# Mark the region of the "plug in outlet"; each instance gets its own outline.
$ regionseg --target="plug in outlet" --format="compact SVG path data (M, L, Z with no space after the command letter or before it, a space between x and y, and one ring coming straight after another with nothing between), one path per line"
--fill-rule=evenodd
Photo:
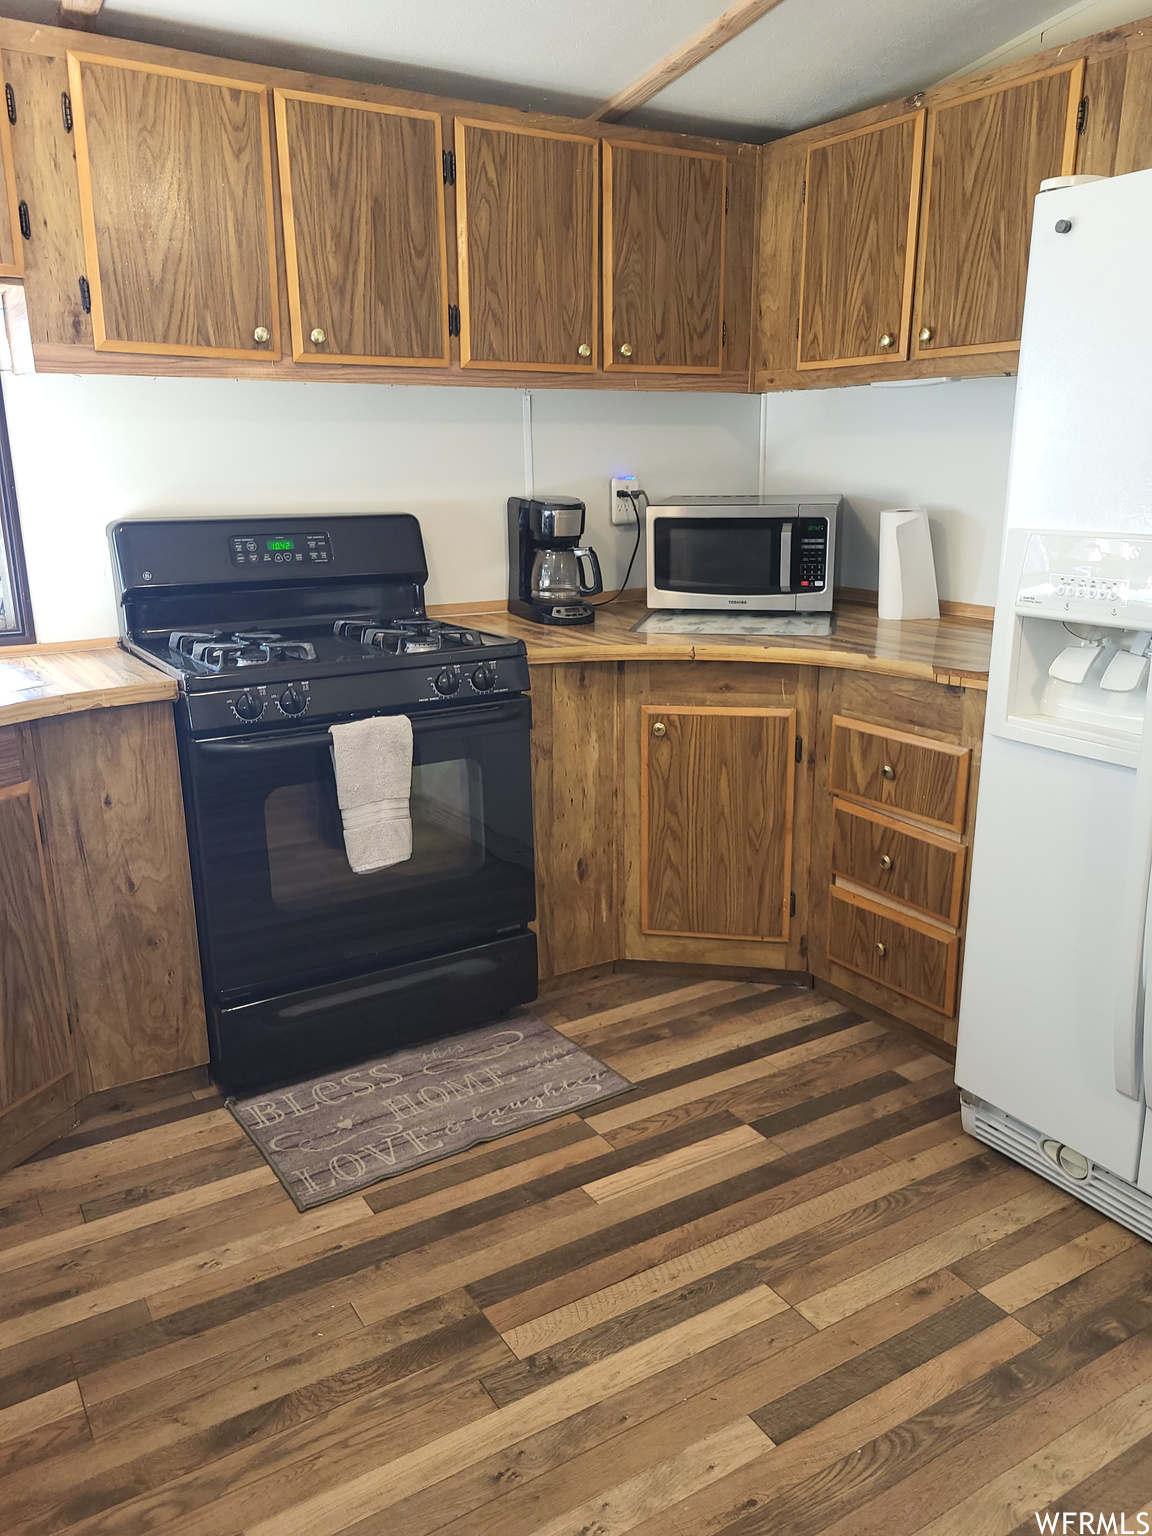
M635 527L638 513L628 493L639 494L635 476L621 476L612 478L611 483L610 521L615 525Z

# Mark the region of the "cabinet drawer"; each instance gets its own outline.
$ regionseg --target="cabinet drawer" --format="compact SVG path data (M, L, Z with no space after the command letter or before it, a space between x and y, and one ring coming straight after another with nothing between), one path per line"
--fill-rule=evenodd
M959 924L966 848L939 835L915 831L875 812L836 800L833 806L832 873L919 909L954 926Z
M829 790L872 802L959 831L963 825L969 775L970 749L837 716L833 717L829 772Z
M911 917L903 918L850 892L835 888L830 891L828 954L835 962L904 996L913 998L949 1017L954 1015L959 938Z

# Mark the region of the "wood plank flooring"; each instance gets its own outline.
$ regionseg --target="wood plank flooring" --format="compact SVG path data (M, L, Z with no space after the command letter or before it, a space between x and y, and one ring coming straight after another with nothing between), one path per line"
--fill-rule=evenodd
M0 1529L25 1536L126 1536L159 1531L204 1536L886 1536L1000 1536L1037 1529L1036 1512L1126 1514L1130 1531L1152 1500L1152 1248L962 1133L950 1068L916 1046L811 991L645 970L606 975L542 999L540 1013L636 1083L628 1094L300 1214L210 1088L193 1088L93 1119L0 1181Z

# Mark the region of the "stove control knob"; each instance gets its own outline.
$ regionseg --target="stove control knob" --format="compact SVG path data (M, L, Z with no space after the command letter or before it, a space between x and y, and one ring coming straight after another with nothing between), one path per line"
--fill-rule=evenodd
M244 692L234 700L232 706L235 713L239 718L248 721L258 720L262 715L265 707L264 700L254 691L250 689Z
M447 696L451 695L458 691L460 684L460 677L446 668L434 678L434 686L439 694Z
M478 691L486 691L492 689L496 682L496 673L490 664L482 663L472 671L471 681L474 688Z
M278 701L279 707L284 714L291 716L302 714L307 706L307 698L301 689L296 685L290 685L279 697Z

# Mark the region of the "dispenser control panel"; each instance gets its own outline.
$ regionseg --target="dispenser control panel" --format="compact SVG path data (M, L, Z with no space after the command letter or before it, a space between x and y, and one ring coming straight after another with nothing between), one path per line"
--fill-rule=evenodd
M1094 535L1038 532L1029 535L1021 570L1015 605L1018 614L1125 629L1152 629L1152 537L1101 537Z

